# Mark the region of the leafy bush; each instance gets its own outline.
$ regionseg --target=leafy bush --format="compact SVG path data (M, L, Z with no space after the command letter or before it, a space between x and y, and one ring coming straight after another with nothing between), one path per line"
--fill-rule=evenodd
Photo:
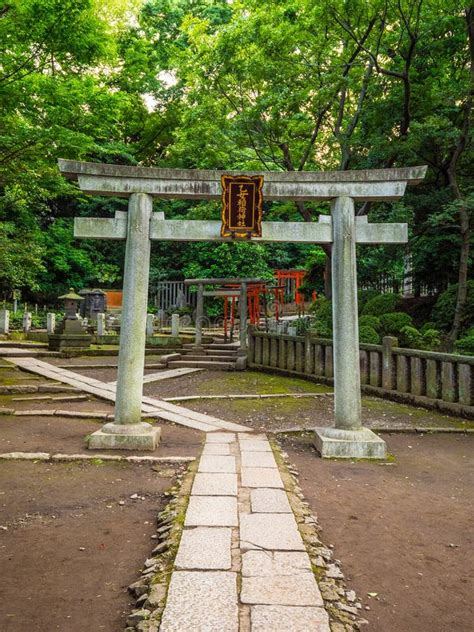
M299 317L296 321L295 325L296 327L296 334L299 336L304 335L310 328L310 322L309 318L305 317Z
M391 313L382 314L380 317L380 321L383 335L387 335L398 336L404 327L408 327L412 326L412 318L407 314L403 312L389 312Z
M433 328L431 329L425 329L421 331L423 338L423 342L424 348L429 350L438 348L441 343L441 338L439 330Z
M368 325L361 325L359 328L359 342L367 344L380 344L380 336L374 328Z
M316 319L311 322L310 330L315 336L323 338L332 338L333 333L331 328L325 323L317 319Z
M332 302L324 297L320 297L311 306L310 310L315 317L315 320L321 323L326 325L326 327L332 330Z
M455 348L456 352L465 355L474 355L474 335L470 335L458 340L455 344Z
M381 316L383 314L394 312L399 302L400 298L399 294L380 294L369 300L365 305L362 311L362 314L367 315Z
M359 327L365 326L372 327L375 331L379 332L381 329L381 321L379 317L368 315L362 315L359 319Z
M10 312L9 323L10 329L13 331L19 331L23 330L23 317L24 313L22 311L18 311L15 313ZM45 321L46 317L40 314L31 313L31 329L45 328Z
M454 284L439 296L435 305L432 311L431 317L436 327L443 331L447 331L451 328L454 317L458 288L458 284ZM474 325L474 279L468 282L467 298L465 308L461 317L461 330L465 331Z
M420 333L424 333L429 330L436 330L436 325L432 322L425 322L420 329Z
M379 292L376 290L367 290L358 290L358 309L359 313L362 313L363 309L369 300L379 296Z
M423 339L422 335L415 327L411 326L404 326L400 332L400 341L402 346L412 348L422 348L423 343Z

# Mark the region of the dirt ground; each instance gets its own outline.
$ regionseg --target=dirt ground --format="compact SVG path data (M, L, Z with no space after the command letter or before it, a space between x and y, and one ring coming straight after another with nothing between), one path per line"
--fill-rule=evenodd
M282 437L281 444L300 473L300 485L322 528L321 538L326 545L333 544L336 558L341 560L344 574L364 605L362 614L369 622L368 629L374 632L469 632L473 629L474 613L474 533L472 527L474 511L474 437L461 435L383 435L395 460L386 465L376 463L331 461L318 458L307 434ZM377 593L370 599L367 593Z
M65 417L28 417L0 416L0 452L11 452L15 451L32 452L44 452L70 454L84 453L90 455L91 451L87 450L85 443L86 436L99 429L103 424L103 420L80 419ZM161 429L161 439L158 449L152 454L159 457L176 456L196 456L202 447L204 439L203 433L186 427L160 421L157 423ZM107 450L99 450L103 453L130 455L129 451ZM149 454L149 452L132 451L134 455Z
M177 467L121 464L60 463L0 462L0 525L8 529L0 529L0 566L3 572L0 587L0 627L3 632L50 632L57 629L63 632L95 631L114 632L123 628L132 604L126 589L129 584L137 580L144 561L154 546L151 536L156 529L156 515L165 502L163 493L172 483ZM131 500L130 496L136 493L146 500Z

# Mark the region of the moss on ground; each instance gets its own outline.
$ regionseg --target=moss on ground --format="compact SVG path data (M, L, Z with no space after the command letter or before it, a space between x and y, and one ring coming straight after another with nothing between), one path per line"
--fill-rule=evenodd
M253 371L223 373L217 381L214 376L207 381L201 381L199 389L201 394L230 394L237 393L260 394L272 394L305 393L312 392L317 393L332 392L332 388L327 386L318 384L304 379L284 376L274 375Z

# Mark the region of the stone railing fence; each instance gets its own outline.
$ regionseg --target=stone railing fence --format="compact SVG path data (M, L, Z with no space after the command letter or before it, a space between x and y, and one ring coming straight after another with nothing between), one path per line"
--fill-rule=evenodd
M382 345L360 344L361 383L363 392L395 400L474 418L474 357L400 348L396 338L384 337ZM304 336L293 336L263 332L249 327L248 366L296 375L307 376L324 383L333 384L333 357L332 340L315 338L308 334Z

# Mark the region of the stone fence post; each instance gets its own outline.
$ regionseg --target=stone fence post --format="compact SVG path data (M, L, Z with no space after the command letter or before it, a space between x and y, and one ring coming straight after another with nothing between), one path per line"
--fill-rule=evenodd
M146 335L150 337L154 335L154 322L155 318L153 314L147 314L146 323Z
M171 334L174 338L175 337L179 336L180 326L180 318L179 314L175 313L171 315Z
M398 347L399 343L397 337L385 336L382 341L382 387L387 390L392 390L395 388L396 372L396 359L392 352L393 347Z
M103 313L97 313L97 335L100 336L104 336L106 332L105 321L105 314Z
M255 361L255 337L254 332L255 330L253 325L249 325L248 328L248 348L247 357L248 363L254 363Z
M46 322L47 326L47 333L50 334L54 334L55 332L55 327L56 323L55 322L56 314L54 313L47 313L47 318Z
M3 309L1 310L0 311L0 334L8 334L9 332L9 310Z
M32 316L30 312L25 312L23 316L23 329L24 333L28 333L29 332L31 328Z
M305 331L304 354L304 373L310 375L313 373L313 357L311 339L311 335L309 331Z

